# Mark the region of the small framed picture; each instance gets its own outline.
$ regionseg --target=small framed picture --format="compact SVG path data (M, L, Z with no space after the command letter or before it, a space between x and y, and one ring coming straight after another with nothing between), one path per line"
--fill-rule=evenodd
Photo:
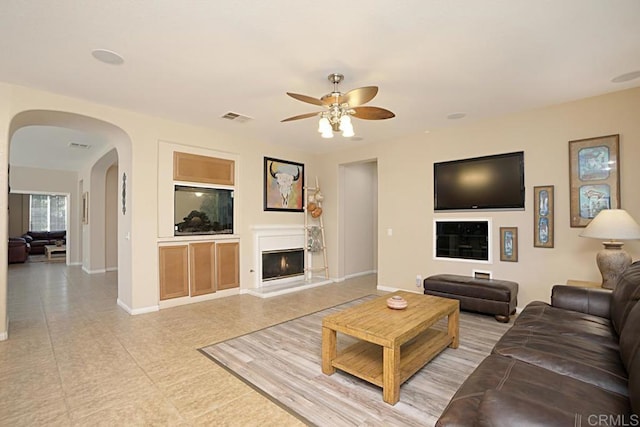
M84 192L82 196L82 223L84 224L88 224L89 222L89 194L88 192Z
M303 212L304 208L304 164L283 160L266 157L264 157L264 211L278 211Z
M518 236L517 227L500 227L500 260L510 262L518 262Z
M554 185L548 185L546 186L538 186L534 187L534 247L547 248L554 248Z
M569 141L570 195L570 227L586 227L595 216L603 209L620 209L619 143L619 134L579 140Z

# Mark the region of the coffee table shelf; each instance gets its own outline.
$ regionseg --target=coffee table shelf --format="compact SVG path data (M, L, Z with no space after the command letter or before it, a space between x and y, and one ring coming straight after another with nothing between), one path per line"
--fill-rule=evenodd
M343 350L331 363L334 367L383 388L383 348L378 345L364 341L360 341ZM452 344L452 339L446 332L430 329L401 347L400 374L400 383L403 383L443 350Z
M322 323L322 372L330 376L338 369L347 372L382 388L383 400L392 405L398 402L400 394L400 385L447 347L457 348L459 343L459 302L455 300L403 291L393 293L407 300L407 307L402 310L388 309L386 301L389 295L377 298L324 317ZM338 353L337 338L338 333L350 336L358 340L355 344ZM435 323L447 317L446 332L432 327Z

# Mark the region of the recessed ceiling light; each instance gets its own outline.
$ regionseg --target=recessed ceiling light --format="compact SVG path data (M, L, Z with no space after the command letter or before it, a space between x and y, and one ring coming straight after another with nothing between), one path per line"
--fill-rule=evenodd
M455 120L464 118L465 116L466 118L466 113L460 112L456 112L458 113L453 113L448 115L447 118L451 120Z
M429 134L430 132L430 130L425 130L424 132L425 134Z
M103 49L94 49L91 53L94 58L104 63L115 65L120 65L124 63L124 58L117 53L109 50Z
M611 82L617 83L626 82L640 77L640 70L639 70L620 75L612 79Z

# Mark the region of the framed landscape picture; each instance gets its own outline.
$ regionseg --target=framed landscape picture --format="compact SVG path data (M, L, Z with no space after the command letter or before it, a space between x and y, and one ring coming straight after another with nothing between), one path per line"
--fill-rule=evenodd
M500 261L517 262L518 260L518 236L517 227L500 227Z
M554 185L538 186L534 187L534 247L549 248L554 248Z
M603 209L620 209L619 147L619 134L573 141L569 141L570 193L570 227L586 227L593 218Z
M264 157L264 211L278 211L303 212L304 206L304 164L272 158Z

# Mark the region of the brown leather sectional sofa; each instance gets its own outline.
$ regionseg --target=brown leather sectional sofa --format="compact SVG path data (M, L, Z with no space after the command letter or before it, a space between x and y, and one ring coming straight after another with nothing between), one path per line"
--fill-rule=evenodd
M30 252L30 246L24 238L10 237L8 241L8 263L24 263L27 259Z
M44 245L52 245L56 244L56 241L61 241L66 244L66 230L61 230L59 231L29 231L21 236L23 238L30 244L30 254L45 254Z
M436 426L509 426L532 425L559 426L640 425L640 315L640 262L636 262L626 269L619 279L616 289L612 292L601 289L591 289L557 285L552 290L551 305L540 302L530 303L516 319L513 326L497 343L492 352L465 381L453 397L438 421Z

